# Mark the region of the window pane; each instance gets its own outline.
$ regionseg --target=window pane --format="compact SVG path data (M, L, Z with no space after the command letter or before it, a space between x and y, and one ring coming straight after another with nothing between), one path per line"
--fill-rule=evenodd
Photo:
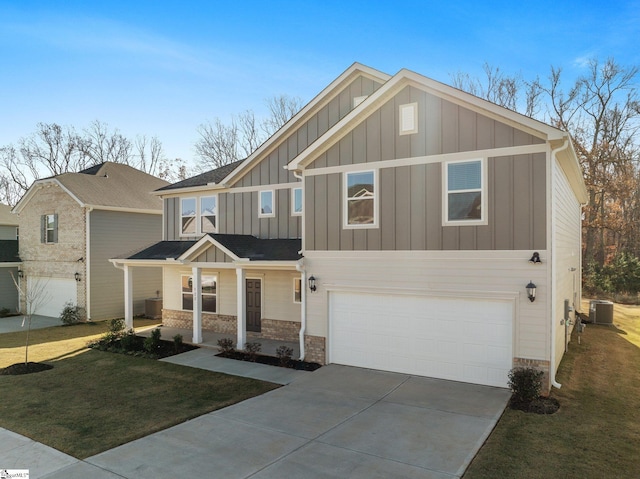
M265 215L273 213L273 191L261 191L260 194L260 205L261 211L260 209L261 214Z
M294 302L301 302L301 279L295 279L294 282Z
M203 216L201 219L201 232L204 233L215 233L216 231L216 216Z
M348 224L373 224L374 220L374 202L373 198L366 198L364 199L348 200Z
M55 241L54 234L54 230L50 229L48 229L46 233L46 242L49 243L54 243Z
M475 162L455 163L448 164L448 190L450 191L474 189L481 189L481 161L473 161Z
M300 188L295 188L294 191L294 207L293 212L296 213L302 213L302 189Z
M374 172L362 172L360 173L351 173L347 175L348 198L373 197L374 191Z
M216 281L215 277L207 276L203 276L202 279L202 284L201 289L203 294L207 293L210 294L215 294L217 288Z
M181 232L184 234L196 234L196 224L195 220L196 208L196 202L194 198L189 198L187 199L181 199L181 213L182 217L181 222Z
M468 192L466 193L450 193L448 199L448 220L481 220L481 192Z
M196 230L196 224L195 217L183 217L182 220L182 233L185 234L195 234Z
M181 213L183 217L186 216L195 216L196 202L194 198L189 198L187 199L182 199L181 202Z
M212 216L216 215L216 196L212 197L201 197L201 215Z
M182 276L181 280L182 284L182 292L192 292L192 277L190 276Z
M47 215L46 219L47 221L47 229L54 229L55 227L55 215Z
M185 310L193 310L193 295L191 294L182 294L182 309Z
M203 295L202 298L202 311L215 313L216 311L216 296L212 295Z

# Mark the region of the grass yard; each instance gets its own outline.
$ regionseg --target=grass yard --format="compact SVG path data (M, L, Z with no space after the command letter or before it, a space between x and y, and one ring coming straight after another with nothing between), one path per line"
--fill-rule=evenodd
M464 479L495 478L615 478L639 477L640 466L640 306L616 305L614 309L614 326L587 325L579 345L575 333L559 368L557 380L563 385L560 390L554 389L551 394L560 401L561 409L555 414L548 417L507 409L497 426L464 475ZM586 302L581 310L589 311Z
M45 362L55 365L53 369L39 373L16 376L0 376L0 426L43 443L78 458L82 459L206 413L263 393L279 386L269 383L140 358L87 349L86 345L90 340L100 337L107 329L106 322L35 330L31 330L29 354L29 361ZM24 360L25 332L0 335L0 369ZM136 327L158 324L149 320L135 321Z

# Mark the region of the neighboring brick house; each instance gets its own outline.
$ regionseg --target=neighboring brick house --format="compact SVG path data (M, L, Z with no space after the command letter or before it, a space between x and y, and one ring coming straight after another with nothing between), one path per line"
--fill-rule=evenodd
M7 309L11 312L16 312L19 308L19 297L17 288L15 286L14 280L19 282L18 273L20 265L20 259L18 253L18 226L17 217L11 213L11 206L0 204L0 310Z
M238 346L243 347L249 331L258 337L291 340L297 336L305 359L505 387L509 369L519 365L534 365L546 373L546 388L552 386L572 322L565 320L565 304L579 309L581 285L581 206L587 197L580 167L567 133L405 69L392 76L355 63L245 160L157 190L164 203L163 242L111 261L125 269L127 280L139 266L161 266L164 277L164 323L192 328L194 342L200 342L203 328L236 334Z
M53 177L37 180L13 209L17 215L20 234L20 256L22 260L23 284L27 289L41 283L45 285L45 300L38 310L37 314L58 317L67 302L83 308L88 319L97 320L124 316L123 276L107 260L122 250L132 251L160 240L162 228L162 201L150 192L169 183L124 164L106 162L76 173L66 173ZM144 312L144 298L154 297L162 288L162 279L159 271L140 269L136 278L138 282L133 297L135 314Z

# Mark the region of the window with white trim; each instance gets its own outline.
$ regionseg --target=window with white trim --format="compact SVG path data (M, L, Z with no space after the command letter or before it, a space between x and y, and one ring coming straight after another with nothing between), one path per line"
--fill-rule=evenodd
M446 198L444 202L444 214L445 224L482 224L486 223L485 188L485 161L480 159L449 162L444 164L444 182Z
M183 198L180 199L180 216L181 220L180 231L180 235L185 236L191 236L217 232L217 195L211 196L204 196L197 198L193 197Z
M301 278L297 277L299 278L294 278L293 283L293 302L296 303L301 303L302 295L302 283Z
M41 243L52 244L58 242L58 215L56 214L41 215Z
M201 308L203 312L217 313L217 277L210 275L201 275ZM193 276L189 275L182 275L181 279L182 289L182 309L188 311L193 311L193 297L194 293L193 288Z
M291 195L291 216L301 216L303 209L303 201L302 188L293 188Z
M377 197L376 174L374 170L369 171L344 172L344 228L367 228L376 227L377 221Z
M275 217L275 208L274 191L272 190L259 191L259 208L258 217Z

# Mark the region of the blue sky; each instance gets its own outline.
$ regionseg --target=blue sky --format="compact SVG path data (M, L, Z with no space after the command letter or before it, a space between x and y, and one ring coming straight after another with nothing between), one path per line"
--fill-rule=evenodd
M640 1L539 1L535 2L421 1L234 1L75 1L4 0L0 5L0 147L34 132L37 122L54 122L80 129L97 119L131 137L141 133L161 139L167 156L192 162L197 125L217 117L227 122L232 114L250 109L260 116L265 111L264 99L283 93L299 97L306 103L356 60L391 75L404 67L448 84L451 74L461 71L480 77L485 61L508 73L520 73L524 78L545 77L551 65L563 68L568 80L583 73L586 59L613 57L624 66L640 65Z

